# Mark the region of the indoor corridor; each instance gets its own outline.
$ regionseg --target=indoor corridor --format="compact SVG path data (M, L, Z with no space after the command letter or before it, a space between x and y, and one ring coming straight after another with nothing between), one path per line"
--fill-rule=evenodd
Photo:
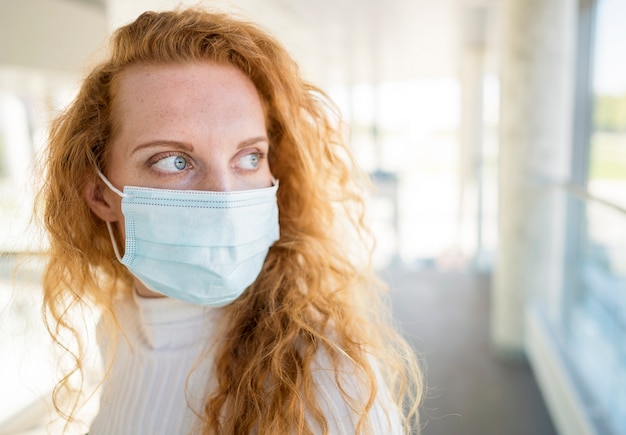
M464 272L440 272L432 270L413 270L390 269L381 273L391 290L395 317L422 359L426 371L427 389L422 407L421 422L423 435L552 435L556 432L528 362L524 361L513 362L498 359L490 349L489 330L489 295L491 284L489 275Z
M422 435L626 435L626 71L626 0L0 0L0 435L39 435L60 433L59 425L45 426L58 367L41 319L41 268L48 242L33 218L35 196L42 178L40 163L51 121L71 100L84 73L103 55L104 42L113 30L145 10L197 4L245 16L269 30L293 56L307 80L315 84L335 102L357 165L372 178L373 192L367 199L366 217L377 242L372 264L389 286L394 318L424 363L426 391L421 410ZM88 424L98 409L96 395L83 416ZM85 434L87 423L76 434Z

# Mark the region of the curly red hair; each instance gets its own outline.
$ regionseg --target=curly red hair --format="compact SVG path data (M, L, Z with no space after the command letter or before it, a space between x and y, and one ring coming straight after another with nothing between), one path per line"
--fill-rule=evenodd
M366 391L365 398L348 397L346 390L340 389L358 417L357 432L367 432L367 415L380 388L371 360L376 361L399 408L405 412L407 430L417 419L417 407L421 393L421 379L417 361L410 347L390 324L382 289L369 268L370 236L363 222L365 177L360 173L341 134L337 112L322 91L302 79L293 60L279 43L256 25L223 14L194 9L158 13L147 12L114 33L109 57L89 74L72 104L52 124L46 164L46 183L41 195L44 222L50 239L49 260L44 278L47 325L53 337L73 355L74 367L56 389L57 402L70 385L72 377L81 374L83 357L80 347L73 348L60 338L68 330L78 344L81 330L69 314L72 308L87 304L98 306L105 320L115 320L113 305L117 298L131 291L132 276L115 258L105 224L91 212L83 196L86 182L98 182L95 168L107 169L107 149L116 128L111 109L120 72L134 64L166 64L208 61L235 66L249 77L257 88L267 114L270 168L281 184L278 194L281 236L270 251L258 280L236 301L226 308L226 336L217 349L215 371L219 386L206 400L203 418L205 433L293 433L313 433L305 413L323 430L329 428L317 402L311 366L318 351L327 353L335 370L347 361L354 365Z

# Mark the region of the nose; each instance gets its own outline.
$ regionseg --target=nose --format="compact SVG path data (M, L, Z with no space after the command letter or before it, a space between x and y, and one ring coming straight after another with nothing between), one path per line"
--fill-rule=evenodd
M220 192L229 192L234 190L234 182L232 174L227 170L215 168L209 168L202 176L196 189L197 190Z

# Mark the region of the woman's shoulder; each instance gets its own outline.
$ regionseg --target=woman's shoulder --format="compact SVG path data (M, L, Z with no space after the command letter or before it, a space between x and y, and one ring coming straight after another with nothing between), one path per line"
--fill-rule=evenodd
M311 371L315 384L318 403L329 425L329 433L338 434L354 434L359 419L358 407L364 405L369 399L370 391L368 386L370 383L365 372L346 355L340 353L334 362L327 350L319 350L311 363ZM373 402L368 412L368 420L371 433L377 434L381 433L393 435L403 433L402 424L402 416L390 394L389 388L384 380L381 372L380 363L375 357L368 355L366 361L374 377L375 385Z

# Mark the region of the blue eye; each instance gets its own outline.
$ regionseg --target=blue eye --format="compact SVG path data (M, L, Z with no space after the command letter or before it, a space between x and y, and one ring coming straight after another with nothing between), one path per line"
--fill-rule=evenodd
M179 156L177 156L174 161L174 164L177 169L181 170L186 168L187 164L186 160L183 158Z
M161 171L170 172L175 172L182 171L188 168L189 164L188 160L186 157L179 155L171 155L163 158L154 163L154 167Z
M252 154L247 154L240 158L238 163L240 168L249 170L256 169L259 165L261 157L259 153L250 153Z

